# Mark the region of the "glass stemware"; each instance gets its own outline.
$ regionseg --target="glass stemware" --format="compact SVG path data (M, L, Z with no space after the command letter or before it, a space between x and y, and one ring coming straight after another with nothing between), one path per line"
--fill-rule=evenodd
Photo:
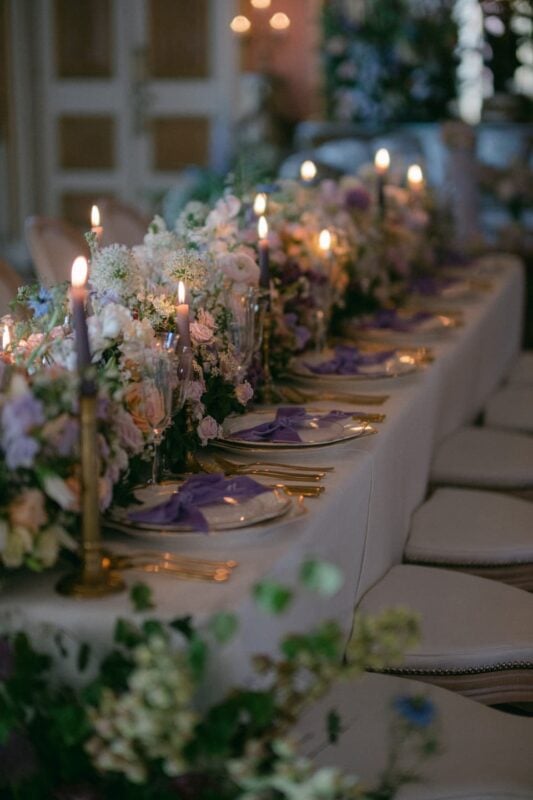
M258 306L258 293L253 287L249 287L246 291L241 293L227 292L225 296L225 303L229 313L228 318L227 335L233 347L239 366L239 378L243 378L249 367L257 344L256 337Z
M172 401L176 380L175 359L173 354L164 349L155 348L145 352L141 363L140 410L143 420L148 430L151 430L154 448L154 453L150 483L157 484L161 479L161 444L165 430L170 425L172 414Z

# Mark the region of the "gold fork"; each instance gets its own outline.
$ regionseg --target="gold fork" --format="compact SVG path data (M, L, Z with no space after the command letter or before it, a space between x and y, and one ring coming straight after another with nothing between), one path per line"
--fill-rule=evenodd
M175 562L160 560L154 560L133 556L121 556L111 555L110 557L104 556L102 565L120 570L137 569L151 573L164 574L183 579L190 579L221 582L225 582L231 577L232 569L228 567L220 567L202 566L198 562L194 565L179 564Z
M273 484L263 484L269 488L281 490L289 496L294 496L317 497L325 490L326 487L314 485L295 485L289 486L284 483L275 483ZM222 468L212 463L205 461L201 462L196 458L196 463L204 472L211 473L219 473ZM279 477L272 473L268 473L263 477ZM244 474L239 472L232 472L231 474ZM287 476L283 475L283 476L286 480Z
M240 464L231 461L216 454L213 456L216 463L221 467L225 474L232 475L261 475L266 477L279 478L287 480L308 480L319 481L327 474L322 471L312 471L298 472L280 467L260 466L256 466L252 464Z
M341 402L353 405L381 405L388 399L389 395L365 394L342 392L316 391L289 386L285 386L282 391L288 402L299 403L322 401Z
M234 560L227 560L196 558L191 556L185 556L172 553L167 551L151 550L145 550L120 553L115 551L111 551L104 549L102 552L103 557L108 559L110 567L118 559L141 559L155 561L168 562L177 566L204 566L214 568L223 568L232 569L238 566L238 562Z

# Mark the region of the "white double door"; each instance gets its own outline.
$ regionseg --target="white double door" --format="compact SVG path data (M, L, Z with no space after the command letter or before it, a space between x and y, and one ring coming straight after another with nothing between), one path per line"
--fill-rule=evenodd
M175 182L180 170L189 163L196 163L223 171L228 163L238 98L239 70L237 44L228 25L235 11L236 0L91 0L37 0L33 23L39 32L36 57L38 65L36 85L38 133L37 142L43 212L63 216L81 224L91 199L109 194L146 209Z

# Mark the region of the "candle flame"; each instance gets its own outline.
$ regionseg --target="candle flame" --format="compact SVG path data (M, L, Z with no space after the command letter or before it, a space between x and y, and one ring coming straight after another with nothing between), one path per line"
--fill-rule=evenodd
M271 4L271 0L251 0L251 4L254 8L259 9L265 9L269 8Z
M300 171L300 176L303 181L312 181L316 177L317 171L316 166L312 160L306 160L301 164Z
M86 283L88 274L88 266L86 258L82 256L78 256L74 261L72 265L71 278L72 287L84 287Z
M258 225L258 235L260 239L266 239L268 236L268 224L265 216L259 216Z
M329 252L331 248L332 240L331 234L328 229L323 229L319 235L319 248L325 253Z
M100 213L97 205L93 205L91 209L91 217L90 215L91 222L91 226L94 227L99 227L100 225Z
M408 168L407 175L407 179L409 184L418 186L422 183L424 179L423 172L421 168L418 164L413 164Z
M291 23L290 19L286 13L282 12L278 12L273 15L269 21L270 26L275 30L279 31L288 29Z
M186 295L186 291L184 282L180 280L178 286L178 301L180 305L185 303Z
M254 200L253 208L254 212L257 216L261 216L265 213L267 205L267 196L264 192L259 192L256 196Z
M2 338L2 348L4 351L8 349L11 343L11 336L10 332L9 327L6 323L4 326Z
M385 148L380 148L376 153L374 161L375 166L378 172L382 173L387 171L390 165L390 156L388 150Z
M230 27L233 32L237 34L242 34L246 33L250 30L251 26L251 22L246 16L242 15L237 15L231 20Z

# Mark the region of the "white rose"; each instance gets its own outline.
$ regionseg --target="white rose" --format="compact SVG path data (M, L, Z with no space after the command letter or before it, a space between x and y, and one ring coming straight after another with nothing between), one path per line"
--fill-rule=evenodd
M190 324L190 334L193 341L198 344L204 344L210 342L213 338L213 331L207 326L199 322L195 321Z
M8 532L6 542L2 554L3 561L6 567L11 568L16 568L21 566L24 560L25 553L30 552L32 548L32 538L30 533L24 527L19 526Z
M63 479L56 475L47 475L44 480L43 487L45 493L61 507L65 510L69 510L75 508L78 501L74 493L67 485Z
M219 426L215 419L210 416L205 416L198 426L197 431L202 444L204 446L206 445L209 439L216 438L219 434Z
M59 550L59 542L56 534L53 528L48 528L37 536L34 547L34 551L35 555L45 567L50 567L56 562Z
M126 324L130 322L132 318L129 310L122 306L117 304L112 303L104 306L100 315L101 331L103 337L109 339L114 339L118 337Z
M234 289L245 289L250 286L257 286L259 282L260 272L259 268L255 261L247 255L241 252L227 253L216 258L216 267L228 278L236 285Z

